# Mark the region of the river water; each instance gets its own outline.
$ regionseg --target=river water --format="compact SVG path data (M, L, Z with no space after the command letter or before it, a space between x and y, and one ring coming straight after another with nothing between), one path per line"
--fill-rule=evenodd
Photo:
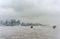
M12 26L14 27L8 26L0 26L0 39L60 39L60 26L57 26L56 29L53 29L52 26L34 26L31 30L30 26L25 26L27 27L23 26Z

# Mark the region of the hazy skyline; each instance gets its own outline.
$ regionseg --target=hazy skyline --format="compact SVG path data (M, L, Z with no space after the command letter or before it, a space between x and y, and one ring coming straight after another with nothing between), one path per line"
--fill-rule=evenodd
M21 19L24 18L22 19L28 22L30 20L31 22L35 22L33 21L38 22L45 23L45 22L49 23L51 21L53 23L59 23L60 21L60 0L0 0L0 18L17 18Z

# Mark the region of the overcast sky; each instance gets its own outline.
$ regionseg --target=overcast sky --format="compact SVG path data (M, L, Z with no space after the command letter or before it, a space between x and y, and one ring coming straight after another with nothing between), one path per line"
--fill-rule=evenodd
M8 17L15 18L22 18L27 19L28 22L30 18L30 20L33 19L32 22L34 19L37 20L37 23L39 18L39 21L43 21L45 18L45 21L49 20L50 22L52 18L52 22L54 18L55 19L54 23L57 19L58 20L60 21L59 17L60 15L60 0L0 0L0 19L1 17L6 18L10 18ZM58 21L57 20L57 22L58 22Z

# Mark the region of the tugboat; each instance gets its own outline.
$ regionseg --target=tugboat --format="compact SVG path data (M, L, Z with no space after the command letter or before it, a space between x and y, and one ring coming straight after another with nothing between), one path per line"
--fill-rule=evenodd
M33 26L30 27L33 28Z
M57 26L53 26L53 29L57 28L55 27Z

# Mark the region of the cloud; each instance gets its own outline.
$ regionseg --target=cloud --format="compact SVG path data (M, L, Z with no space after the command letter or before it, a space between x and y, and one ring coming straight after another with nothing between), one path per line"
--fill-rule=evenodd
M0 0L0 11L2 15L4 14L5 16L8 12L10 14L8 15L9 17L11 13L12 17L15 13L17 16L18 17L29 17L27 18L32 17L34 18L35 17L40 17L38 16L43 17L48 15L52 16L50 15L56 15L56 13L59 14L60 12L60 1L58 0ZM5 15L4 13L5 11ZM13 14L12 15L12 13L13 13Z

